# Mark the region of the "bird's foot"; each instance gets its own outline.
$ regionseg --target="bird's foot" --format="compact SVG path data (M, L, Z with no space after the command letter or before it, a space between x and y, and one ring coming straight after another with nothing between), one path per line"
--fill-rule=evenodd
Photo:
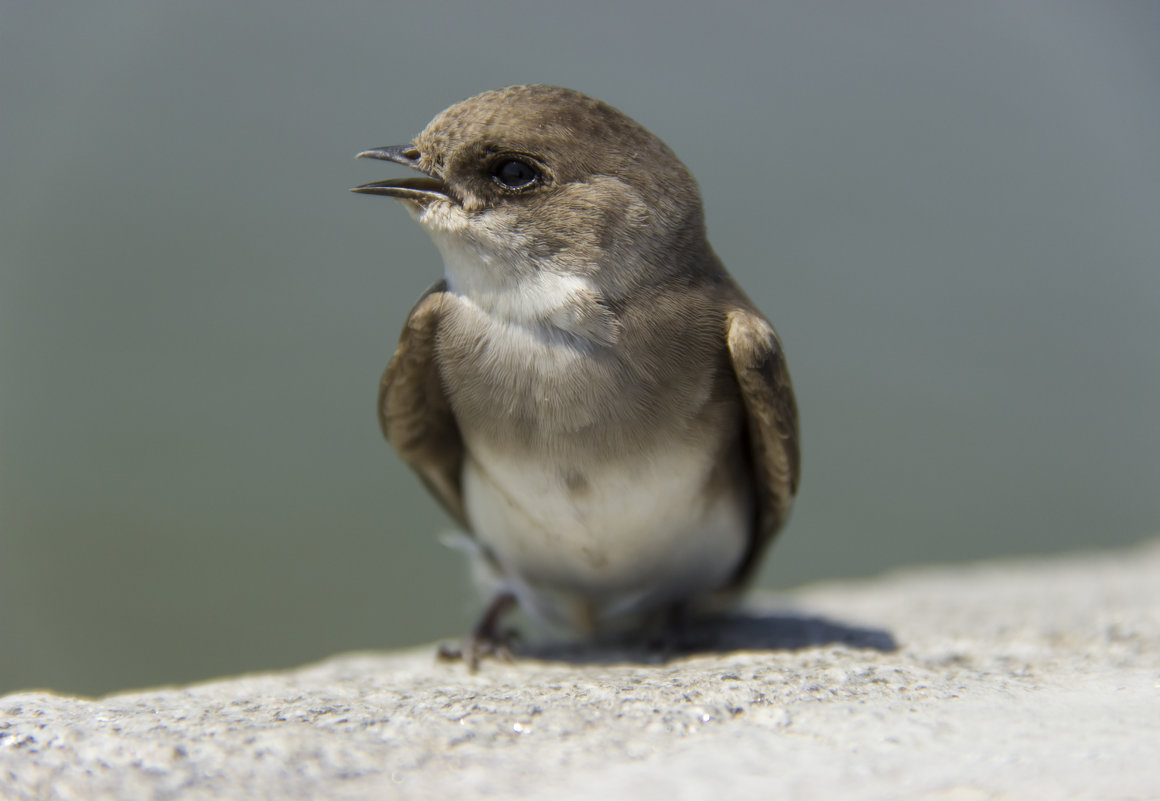
M491 658L504 662L512 662L514 657L511 645L517 638L515 630L507 630L494 637L482 637L472 634L459 643L443 643L439 645L436 656L439 661L465 663L469 672L475 673L484 659Z
M440 645L437 651L437 660L463 662L471 673L477 672L480 662L485 658L493 658L510 663L514 658L511 645L518 640L518 633L513 629L500 629L499 623L503 616L515 606L516 600L510 593L501 593L495 597L471 633L458 645L445 643Z
M659 625L645 642L645 650L665 661L675 657L710 649L714 641L713 635L705 629L703 622L696 619L686 604L678 603L671 606L665 611Z

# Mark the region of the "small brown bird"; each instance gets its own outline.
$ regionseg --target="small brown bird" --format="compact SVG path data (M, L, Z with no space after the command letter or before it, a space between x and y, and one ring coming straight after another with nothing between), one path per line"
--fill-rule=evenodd
M357 155L411 166L421 176L369 183L352 191L398 198L432 237L444 260L444 276L415 304L382 380L378 408L384 435L471 538L479 579L493 600L462 653L471 664L500 641L499 619L516 601L534 618L567 626L590 636L637 626L704 599L733 597L753 574L760 557L787 518L799 478L798 415L781 344L772 326L741 291L708 244L698 186L687 169L660 139L611 106L572 90L533 84L485 92L442 111L410 144L372 149Z

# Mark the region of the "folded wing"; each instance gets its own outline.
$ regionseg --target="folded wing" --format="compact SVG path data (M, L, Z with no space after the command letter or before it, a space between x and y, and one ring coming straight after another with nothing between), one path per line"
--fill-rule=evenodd
M742 305L726 314L727 345L731 363L744 406L757 512L749 550L734 579L734 584L740 584L750 577L762 554L787 520L800 475L800 448L798 416L794 394L781 344L773 328L757 311Z
M469 526L464 509L461 480L464 452L462 436L443 388L435 356L435 346L445 298L446 282L440 281L427 290L409 314L397 348L382 377L378 400L379 422L385 437L452 516L467 530Z

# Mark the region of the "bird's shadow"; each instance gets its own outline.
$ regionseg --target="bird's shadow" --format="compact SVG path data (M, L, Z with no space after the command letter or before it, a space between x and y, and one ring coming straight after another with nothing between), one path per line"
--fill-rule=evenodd
M667 634L652 641L632 641L614 640L593 643L555 642L523 643L516 650L517 655L541 660L575 663L609 663L614 662L663 663L675 658L699 655L754 651L772 651L789 652L828 646L842 646L886 653L896 651L899 646L893 635L885 629L849 624L808 613L793 611L762 612L756 611L736 611L696 618L687 622L671 635Z

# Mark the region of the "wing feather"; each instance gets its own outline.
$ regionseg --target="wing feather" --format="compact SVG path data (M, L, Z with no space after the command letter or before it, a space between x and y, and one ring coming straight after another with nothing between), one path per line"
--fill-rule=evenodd
M417 473L432 493L461 526L468 527L463 501L461 481L464 453L462 436L444 389L435 358L436 341L446 295L446 281L440 281L427 290L411 311L403 329L398 346L382 377L378 401L379 421L384 435L407 465Z
M757 513L749 550L735 578L736 585L742 583L751 576L764 551L787 520L800 477L800 442L798 414L791 381L781 344L772 326L753 308L739 307L729 312L726 317L728 352L744 407Z

